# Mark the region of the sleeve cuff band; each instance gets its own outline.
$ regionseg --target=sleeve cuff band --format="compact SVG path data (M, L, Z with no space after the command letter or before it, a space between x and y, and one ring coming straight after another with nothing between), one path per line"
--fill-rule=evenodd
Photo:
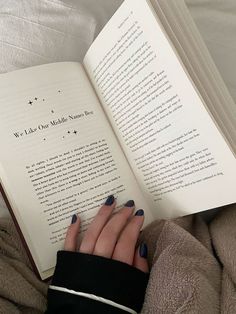
M85 294L97 296L123 306L136 312L140 312L143 302L149 275L127 264L114 260L98 256L76 252L59 251L57 257L57 264L52 282L52 286L61 287L65 288L69 290L78 291Z
M68 293L82 297L97 301L115 307L124 311L131 314L138 314L137 312L132 309L125 306L117 303L113 301L106 299L102 297L97 296L93 294L83 293L85 292L80 292L72 290L62 287L51 285L50 284L49 289L50 289L66 293Z

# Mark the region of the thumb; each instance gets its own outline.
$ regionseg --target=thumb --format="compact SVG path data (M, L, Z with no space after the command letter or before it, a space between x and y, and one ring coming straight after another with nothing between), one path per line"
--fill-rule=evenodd
M141 243L141 244L136 250L134 258L133 266L146 273L150 272L149 271L149 269L147 261L148 249L146 244L145 243Z
M64 245L64 249L67 251L76 251L78 243L77 244L78 239L78 235L80 227L80 220L79 218L75 213L72 217L71 223L69 227L68 228L66 236Z

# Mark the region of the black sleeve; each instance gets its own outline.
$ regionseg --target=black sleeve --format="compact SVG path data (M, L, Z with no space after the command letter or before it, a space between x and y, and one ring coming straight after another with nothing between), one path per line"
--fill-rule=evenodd
M47 314L55 313L60 314L70 313L71 314L92 314L96 313L107 314L125 314L129 313L127 310L82 296L76 295L76 291L91 294L109 300L139 313L141 310L149 275L127 264L117 261L93 255L76 252L59 251L57 255L57 263L51 286L56 287L65 288L70 291L60 291L48 288L48 305Z

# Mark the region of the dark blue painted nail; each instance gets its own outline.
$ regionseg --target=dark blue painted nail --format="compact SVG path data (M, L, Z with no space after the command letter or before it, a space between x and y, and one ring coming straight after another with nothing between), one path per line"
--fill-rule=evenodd
M135 204L133 200L130 200L126 202L124 206L127 207L133 207Z
M147 258L148 253L148 249L146 244L144 243L142 243L139 248L139 255L143 258Z
M77 220L77 215L75 213L72 217L71 224L74 224Z
M138 209L140 210L136 211L135 216L143 216L144 214L144 213L143 209Z
M111 196L108 196L107 201L106 199L105 205L109 206L112 205L115 199L113 195L109 195Z

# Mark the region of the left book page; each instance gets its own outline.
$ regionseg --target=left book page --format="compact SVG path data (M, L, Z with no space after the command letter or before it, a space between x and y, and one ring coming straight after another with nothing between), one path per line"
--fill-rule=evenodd
M136 200L137 207L147 208L133 175L92 88L82 66L78 63L56 63L18 71L3 75L0 79L0 141L1 145L0 164L0 176L3 187L38 270L42 279L52 274L56 259L56 252L63 247L64 237L72 215L79 212L82 222L82 231L84 230L108 195L113 193L118 199L118 206L131 198ZM146 222L151 221L151 216L146 213Z

